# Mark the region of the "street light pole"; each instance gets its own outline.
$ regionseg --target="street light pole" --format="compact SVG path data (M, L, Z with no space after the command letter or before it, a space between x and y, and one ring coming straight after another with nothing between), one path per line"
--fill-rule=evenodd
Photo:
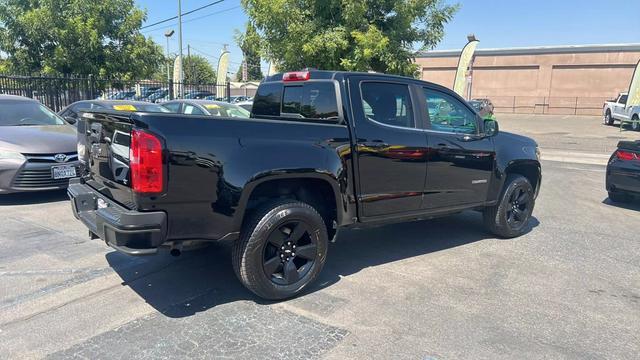
M170 69L171 63L170 65L170 60L169 55L170 57L169 46L169 39L175 32L175 31L171 29L167 31L166 31L164 35L165 35L167 43L166 48L167 77L167 84L169 84L171 80Z
M178 18L179 22L178 26L179 26L178 32L179 38L179 52L180 60L178 78L180 83L179 88L179 96L182 97L182 88L184 80L183 67L183 62L182 39L182 19L181 4L181 0L178 0Z

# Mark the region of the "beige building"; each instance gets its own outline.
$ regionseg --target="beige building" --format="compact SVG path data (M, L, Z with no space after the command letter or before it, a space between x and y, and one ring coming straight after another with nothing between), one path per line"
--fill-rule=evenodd
M604 101L614 97L620 92L628 89L634 69L640 58L640 44L620 44L614 45L553 46L543 47L496 49L476 49L471 80L472 98L490 98L494 104L497 112L571 114L600 114ZM422 79L440 84L452 88L460 50L453 51L432 51L421 54L415 61L420 66Z

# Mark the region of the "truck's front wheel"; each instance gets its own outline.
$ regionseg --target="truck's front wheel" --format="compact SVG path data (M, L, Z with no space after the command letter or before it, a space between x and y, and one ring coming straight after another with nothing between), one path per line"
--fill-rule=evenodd
M610 126L614 124L614 119L612 116L610 111L608 109L604 117L604 124Z
M322 269L326 260L328 244L328 236L324 221L315 209L306 203L293 200L279 200L262 207L254 212L243 228L241 238L234 244L233 255L233 264L236 274L244 286L262 298L273 300L290 298L300 293L304 288L315 280Z
M534 192L532 185L525 176L517 175L509 175L505 182L503 190L497 204L487 208L483 211L484 222L489 231L500 237L507 238L512 238L522 235L526 230L535 205Z

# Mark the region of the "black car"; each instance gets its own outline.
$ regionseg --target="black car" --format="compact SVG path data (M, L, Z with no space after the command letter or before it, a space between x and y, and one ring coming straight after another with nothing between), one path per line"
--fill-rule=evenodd
M75 216L87 226L93 238L100 238L113 248L131 255L156 254L162 246L176 255L196 241L229 241L234 243L232 263L239 280L249 289L263 298L280 299L295 296L317 278L325 262L330 239L336 238L340 228L357 228L436 217L468 210L480 210L487 229L498 236L511 239L527 232L541 182L541 169L536 142L529 138L500 131L496 121L482 119L463 98L445 87L411 78L380 74L325 71L301 71L268 76L258 87L250 119L185 115L181 114L119 113L100 110L86 115L78 123L85 172L70 185L69 192ZM122 137L114 149L114 137Z
M186 93L184 97L184 99L204 99L210 96L216 96L214 95L216 94L206 90L200 90L196 91L191 91Z
M640 194L640 140L635 141L619 141L617 150L611 156L607 166L606 177L606 188L610 199L615 202L628 202Z

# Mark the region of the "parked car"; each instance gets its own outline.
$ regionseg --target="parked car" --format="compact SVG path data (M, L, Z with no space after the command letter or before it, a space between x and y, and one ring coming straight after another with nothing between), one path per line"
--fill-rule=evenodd
M250 97L242 95L240 96L230 96L230 102L232 103L236 103L248 100L250 99Z
M17 192L38 191L60 189L66 188L70 179L78 174L77 135L75 128L46 107L35 100L23 97L0 94L0 194Z
M185 94L184 99L203 99L209 96L214 96L215 94L209 91L205 90L200 90L196 91L192 91Z
M169 110L160 105L147 102L139 101L113 100L82 100L74 103L62 109L58 114L71 123L75 123L81 111L102 109L103 110L134 111L152 112L169 112Z
M141 87L140 94L141 95L135 95L133 99L137 101L148 101L148 99L151 95L156 93L158 90L162 90L157 86L152 86L150 87Z
M615 202L626 202L630 201L636 196L640 195L640 140L635 141L620 141L615 152L611 156L608 163L606 173L606 188L610 199Z
M106 100L133 100L137 92L133 91L121 91L107 96Z
M235 104L224 102L205 100L175 100L163 103L163 106L173 113L176 113L192 115L202 115L218 117L243 118L250 118L250 112Z
M628 93L624 92L619 94L615 100L606 101L603 106L604 124L607 125L613 125L617 119L620 123L621 130L625 123L631 123L631 128L635 131L640 131L640 106L636 105L627 106Z
M484 119L495 119L494 114L494 107L492 103L489 99L483 98L478 99L473 99L468 102L480 115Z
M236 105L240 106L241 107L250 112L251 112L253 105L253 100L251 99L252 100L247 100L236 103Z
M259 84L250 119L224 118L208 121L199 116L133 113L126 117L95 113L79 121L80 142L87 171L68 188L74 214L94 235L119 251L133 255L155 254L163 246L176 256L194 240L233 241L232 265L244 286L265 299L282 299L297 295L317 278L326 260L329 241L337 236L339 229L431 218L473 209L482 211L486 227L499 237L512 238L527 232L542 178L537 144L530 138L499 131L497 121L481 119L466 101L447 88L415 79L374 73L356 73L313 70L272 75ZM115 179L109 169L109 151L104 151L116 130L131 134L128 177ZM437 102L439 111L430 116L426 105Z
M153 93L154 94L149 95L146 100L147 101L154 103L160 102L163 98L167 98L168 101L169 90L165 88L157 90Z

